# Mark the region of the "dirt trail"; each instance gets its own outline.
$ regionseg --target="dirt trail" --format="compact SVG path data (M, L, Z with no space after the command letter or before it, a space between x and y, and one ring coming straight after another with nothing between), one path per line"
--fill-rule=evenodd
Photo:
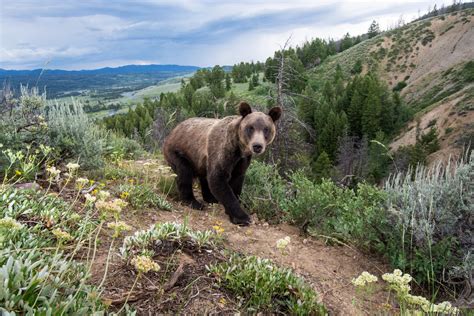
M172 221L182 223L186 221L191 228L199 230L210 229L217 223L224 228L225 247L243 253L271 259L279 265L292 268L306 279L318 292L321 300L332 314L341 315L351 315L386 314L390 311L383 310L388 294L379 288L369 297L358 296L350 280L364 271L368 271L377 275L387 271L381 263L368 258L359 252L347 246L327 246L323 241L300 236L297 228L287 225L269 225L265 223L254 223L248 227L239 227L231 224L220 205L210 205L203 211L193 210L178 203L174 203L175 210L171 212L159 211L138 211L134 214L127 217L127 221L138 229L145 229L157 222ZM290 235L291 241L288 254L282 254L276 247L276 240Z

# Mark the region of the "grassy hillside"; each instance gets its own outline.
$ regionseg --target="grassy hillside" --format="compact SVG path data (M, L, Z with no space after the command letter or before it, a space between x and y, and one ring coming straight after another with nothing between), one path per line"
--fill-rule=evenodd
M408 24L400 28L380 34L327 59L319 66L309 71L310 80L316 85L326 79L334 76L338 64L346 75L350 76L356 62L360 60L363 65L363 74L369 69L375 69L380 76L392 89L400 91L407 103L416 112L415 119L400 134L391 145L393 150L401 146L416 143L417 123L422 131L433 126L437 126L441 139L441 153L457 152L460 144L473 137L474 133L474 108L473 104L474 94L473 66L474 54L474 9L466 10L447 14Z

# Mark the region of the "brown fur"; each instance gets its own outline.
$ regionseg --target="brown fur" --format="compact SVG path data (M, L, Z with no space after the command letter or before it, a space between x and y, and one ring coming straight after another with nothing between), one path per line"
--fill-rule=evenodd
M238 200L241 192L245 173L250 163L252 155L263 153L265 149L274 139L276 130L274 122L279 119L282 110L278 107L271 109L268 115L261 112L253 112L247 103L241 102L239 106L240 116L231 116L220 119L196 118L189 119L179 124L171 133L165 141L163 151L165 158L177 175L177 183L182 199L194 208L202 209L204 207L195 198L192 191L192 184L193 178L199 178L204 200L211 203L219 202L223 204L232 222L236 224L247 225L250 221L249 217L242 209Z

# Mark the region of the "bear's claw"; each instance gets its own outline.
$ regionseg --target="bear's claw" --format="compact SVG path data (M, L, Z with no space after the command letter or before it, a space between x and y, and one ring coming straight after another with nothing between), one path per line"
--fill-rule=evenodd
M190 208L198 210L202 210L204 209L204 205L196 200L192 200L194 201L189 201L189 207L192 207Z
M246 213L244 217L238 217L230 216L230 219L233 224L241 226L249 226L251 222L251 220L250 218Z

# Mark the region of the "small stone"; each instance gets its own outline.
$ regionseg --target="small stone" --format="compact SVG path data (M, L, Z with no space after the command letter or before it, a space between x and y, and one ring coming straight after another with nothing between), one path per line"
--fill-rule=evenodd
M308 239L303 239L303 244L306 244L310 241Z

